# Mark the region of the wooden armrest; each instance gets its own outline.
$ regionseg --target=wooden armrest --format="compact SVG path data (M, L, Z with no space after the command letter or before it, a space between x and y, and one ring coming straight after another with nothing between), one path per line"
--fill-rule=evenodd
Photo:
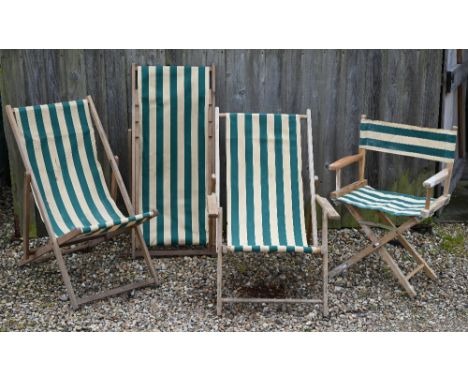
M325 213L328 219L335 220L341 219L340 218L340 216L327 199L322 197L318 195L316 195L316 200L317 202Z
M437 185L444 181L449 175L449 170L446 168L439 172L429 178L423 182L423 186L426 188L433 188Z
M219 213L219 209L217 203L216 194L213 193L207 196L207 204L208 216L211 217L217 217Z
M347 156L336 161L331 164L328 165L328 169L332 171L335 171L347 166L351 164L359 161L363 159L364 155L365 154L361 153L355 155Z
M338 190L333 191L330 195L331 199L336 199L359 188L363 187L368 185L368 182L365 178L364 180L360 180L343 187Z
M428 208L424 208L421 213L421 217L426 218L432 216L435 212L447 204L450 200L450 195L442 195L434 201L432 202Z

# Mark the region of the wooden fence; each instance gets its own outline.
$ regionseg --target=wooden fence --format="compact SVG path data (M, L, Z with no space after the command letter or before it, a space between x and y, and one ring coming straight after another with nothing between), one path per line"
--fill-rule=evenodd
M216 65L216 102L222 111L257 111L303 113L309 107L312 111L316 171L321 181L319 192L327 196L334 186L334 175L326 170L325 165L342 156L357 152L359 115L365 113L371 118L435 127L439 126L444 50L5 50L0 52L0 92L4 106L9 103L13 106L46 103L83 97L88 94L92 95L109 137L111 146L120 159L122 174L127 182L129 174L127 136L131 115L130 66L133 62L145 64ZM368 175L371 185L415 193L422 193L421 181L435 170L432 164L424 161L371 154L368 161ZM21 217L22 167L4 117L5 133L8 144L16 216ZM351 172L342 181L348 181L356 174ZM31 234L36 234L33 226Z

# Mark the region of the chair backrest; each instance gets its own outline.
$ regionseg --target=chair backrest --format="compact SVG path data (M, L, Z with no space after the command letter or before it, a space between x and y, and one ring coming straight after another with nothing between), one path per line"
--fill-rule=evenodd
M453 163L455 158L457 132L454 130L445 130L420 127L374 120L362 119L360 125L360 136L359 147L370 150L413 157L448 163Z
M209 114L212 95L210 88L210 67L172 66L137 66L136 71L136 90L134 94L134 102L138 115L139 127L133 126L139 129L140 149L136 154L138 164L134 163L135 184L136 202L137 210L158 209L159 217L143 224L143 235L148 245L205 245L208 241L208 223L206 205L208 174L210 157L208 151Z
M226 151L227 246L250 245L276 245L307 246L304 211L304 196L302 174L301 125L301 115L274 114L228 113L225 127ZM308 174L314 179L313 167Z
M97 157L95 135L88 100L83 100L15 108L14 113L21 142L17 142L22 146L39 189L40 196L44 203L54 234L59 237L78 227L86 227L90 230L104 222L118 221L124 217L112 199L105 181L102 169Z

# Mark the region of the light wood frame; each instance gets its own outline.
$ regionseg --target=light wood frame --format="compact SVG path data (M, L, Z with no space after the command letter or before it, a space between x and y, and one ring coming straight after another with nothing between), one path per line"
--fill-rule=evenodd
M23 237L23 256L19 264L21 266L49 258L52 251L56 259L73 309L77 309L80 305L111 296L131 291L138 288L159 284L159 279L140 231L137 228L139 224L126 228L119 229L111 233L100 233L89 236L83 236L81 230L77 228L60 237L56 237L52 228L51 222L45 208L45 203L39 191L37 181L33 174L26 150L19 135L17 122L12 107L7 104L6 112L10 127L17 144L25 167L23 199L24 206ZM79 297L75 294L63 256L66 253L86 250L114 236L129 231L135 232L137 239L140 243L151 278L146 280L139 281L83 297ZM128 215L134 214L132 205L117 165L116 159L113 154L91 96L87 96L90 108L91 116L105 152L107 160L109 161L112 175L112 192L116 198L117 188L123 199ZM29 249L29 212L31 205L31 195L35 199L37 207L43 220L49 237L48 243L43 246L33 249Z
M132 92L132 128L128 130L129 144L129 149L131 161L130 171L131 175L131 185L132 203L138 214L139 212L139 182L141 167L140 163L141 137L139 114L140 107L137 90L138 81L137 80L137 64L131 64ZM216 84L216 74L215 65L210 65L210 97L208 105L208 142L207 146L208 158L206 169L206 180L208 195L215 191L217 179L214 174L214 119ZM202 256L216 256L216 217L208 214L209 222L209 242L207 246L196 246L196 248L189 248L184 246L170 247L154 247L150 249L150 255L156 257ZM132 253L141 256L142 252L138 247L134 237L132 235Z
M326 198L322 197L316 193L315 187L318 177L312 177L312 169L314 169L313 156L311 111L308 109L306 114L299 115L300 119L307 121L307 137L309 174L311 198L311 215L313 254L322 255L322 272L323 294L321 299L296 299L252 298L241 298L223 297L222 293L223 283L223 255L227 253L227 248L222 239L223 223L223 210L219 207L220 203L220 186L218 181L216 184L216 199L217 211L213 211L218 217L216 228L216 234L217 240L216 244L217 260L217 314L221 316L223 303L293 303L322 304L323 310L323 314L326 318L329 314L328 297L328 220L336 220L341 218ZM216 178L220 180L219 129L219 118L225 118L229 113L219 113L219 107L215 108L215 162ZM316 203L322 208L322 239L321 246L318 246L316 209Z
M453 169L453 163L450 163L442 170L422 183L426 190L426 198L425 207L421 212L421 217L411 217L397 227L387 215L379 211L374 212L387 224L382 224L365 220L356 207L343 203L349 212L361 227L363 232L371 242L371 244L347 260L330 271L330 278L337 276L353 265L370 255L377 252L388 266L400 284L411 297L416 297L416 292L409 280L419 272L424 271L428 277L434 280L438 277L422 257L403 235L404 231L408 230L425 218L429 217L449 202L450 198L449 190ZM335 200L340 197L367 185L368 181L365 177L365 169L366 149L360 148L358 154L342 158L329 165L328 169L336 172L336 189L331 194L331 198ZM398 240L418 265L411 271L406 276L384 246L392 240ZM341 186L341 170L355 163L359 165L359 179L349 185ZM431 199L434 187L441 183L444 184L442 195L433 201ZM371 227L382 228L389 232L379 238ZM361 115L361 123L367 119L367 115Z

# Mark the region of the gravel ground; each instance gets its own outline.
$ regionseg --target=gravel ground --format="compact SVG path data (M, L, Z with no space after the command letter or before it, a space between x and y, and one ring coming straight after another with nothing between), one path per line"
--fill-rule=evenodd
M356 265L345 274L330 282L330 315L328 319L322 318L320 306L242 304L224 305L224 315L219 319L216 314L216 259L208 257L161 259L153 259L162 279L161 287L137 290L132 297L125 295L86 305L77 311L71 310L55 260L18 268L17 263L21 255L21 241L12 239L13 233L12 207L10 189L0 189L0 331L464 331L468 329L468 241L464 240L468 233L468 224L433 225L432 232L412 232L407 237L421 252L439 277L434 283L421 272L411 280L419 296L412 300L405 294L383 262L374 256ZM302 255L247 255L225 256L225 294L240 296L275 297L309 297L320 293L320 259ZM134 261L118 255L122 248L129 245L127 237L120 237L111 243L100 245L93 252L68 255L66 259L77 293L96 291L101 287L115 286L127 280L145 275L144 261ZM330 231L330 268L338 264L367 243L355 228ZM411 269L411 262L399 246L387 246L404 269Z

